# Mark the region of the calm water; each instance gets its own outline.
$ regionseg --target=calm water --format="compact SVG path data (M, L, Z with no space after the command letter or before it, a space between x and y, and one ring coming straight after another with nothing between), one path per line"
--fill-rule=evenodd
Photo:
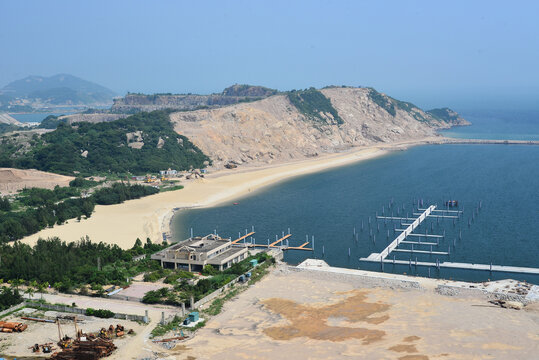
M369 235L368 218L382 213L382 206L388 213L388 203L393 199L395 216L398 208L400 215L412 212L413 203L418 199L441 205L445 199L457 199L465 212L463 218L454 225L452 220L430 221L418 231L428 230L438 234L445 232L446 238L439 243L438 251L447 251L450 246L451 256L412 255L420 261L449 261L533 267L539 267L539 146L477 145L436 145L417 147L353 165L290 180L265 189L249 197L238 199L239 205L226 204L216 208L184 211L174 219L179 226L178 238L188 238L189 228L193 227L196 234L205 234L216 230L220 235L234 237L255 225L257 243L265 243L289 228L293 236L289 245L299 245L305 242L306 235L315 236L315 252L291 251L285 253L285 261L295 264L309 257L322 258L332 266L380 270L379 264L359 262L359 257L366 257L372 252L380 252L395 236L392 223L379 222L379 226L372 220L373 237ZM430 276L477 281L510 277L539 283L539 276L462 270L430 269ZM384 271L428 276L428 268L386 265ZM463 136L481 131L481 124L478 129L460 128L452 131ZM411 255L403 253L392 253L398 260L409 260ZM480 200L483 204L477 216L471 217ZM526 136L538 138L539 133L531 129ZM359 234L357 242L353 236L354 226ZM503 129L494 127L494 131L503 135ZM361 221L365 226L361 232Z

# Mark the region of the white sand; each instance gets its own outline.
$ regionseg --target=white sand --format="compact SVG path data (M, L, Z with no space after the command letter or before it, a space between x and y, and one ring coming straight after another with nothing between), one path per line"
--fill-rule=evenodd
M128 201L122 204L96 207L90 219L79 221L72 219L66 224L45 229L20 241L33 245L39 238L47 238L56 236L65 241L76 241L87 235L92 241L116 244L123 248L131 248L138 237L143 241L148 237L154 242L162 240L162 233L168 231L173 208L203 207L212 206L223 202L237 199L270 184L297 176L308 174L380 156L387 153L382 146L370 146L356 149L350 152L326 155L321 157L260 168L228 170L221 170L202 179L183 182L184 189L162 193L140 199ZM425 143L433 139L386 145L395 148Z

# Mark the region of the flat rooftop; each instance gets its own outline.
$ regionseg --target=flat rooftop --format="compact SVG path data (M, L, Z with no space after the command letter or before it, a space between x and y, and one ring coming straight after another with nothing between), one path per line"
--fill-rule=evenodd
M171 251L177 250L185 246L193 248L201 252L208 252L213 250L225 244L231 243L229 239L224 239L220 237L213 235L208 235L204 237L196 237L192 239L188 239L175 244L161 251Z
M243 247L233 247L229 249L228 249L217 256L208 259L208 262L212 263L217 262L221 263L220 262L233 255L238 254L242 252L247 248Z

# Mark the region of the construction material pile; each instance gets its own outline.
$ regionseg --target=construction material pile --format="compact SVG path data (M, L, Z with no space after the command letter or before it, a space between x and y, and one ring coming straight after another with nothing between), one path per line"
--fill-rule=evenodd
M22 323L12 322L6 322L0 321L0 331L4 333L21 332L22 332L27 329L27 325Z
M60 360L96 360L111 355L116 348L116 346L110 341L99 338L92 340L75 340L70 348L64 349L62 352L53 354L51 359Z

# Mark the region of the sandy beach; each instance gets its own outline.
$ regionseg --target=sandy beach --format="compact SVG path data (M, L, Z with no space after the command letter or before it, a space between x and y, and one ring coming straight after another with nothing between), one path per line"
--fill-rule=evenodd
M93 241L115 244L123 248L131 248L138 237L143 241L149 237L153 242L161 241L163 232L168 232L171 217L175 208L207 207L238 199L271 184L294 177L317 172L381 156L392 150L401 150L411 146L440 141L440 137L420 140L356 148L347 152L325 155L313 158L265 166L231 170L221 170L211 173L202 179L183 181L184 189L161 193L140 199L128 201L122 204L105 206L97 205L94 212L90 218L79 221L73 219L64 224L45 229L20 241L32 245L40 238L58 237L65 241L71 242L87 236Z

